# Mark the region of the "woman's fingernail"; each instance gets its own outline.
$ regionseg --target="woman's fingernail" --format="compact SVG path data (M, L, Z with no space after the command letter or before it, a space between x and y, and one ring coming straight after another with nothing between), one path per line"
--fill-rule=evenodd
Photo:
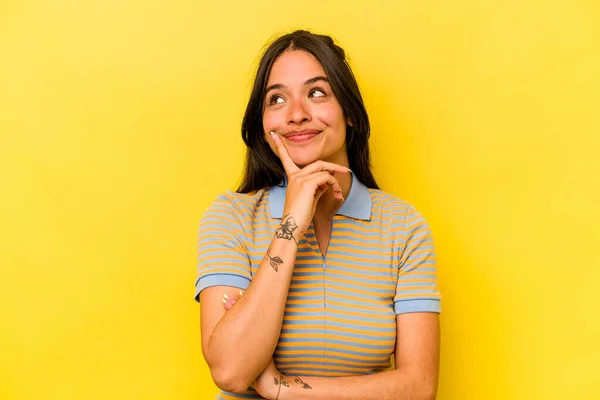
M241 297L243 294L243 293L240 289L239 293Z
M227 300L224 298L223 297L222 302L225 304L227 304Z
M226 299L230 299L229 298L227 294L224 294L224 298Z
M342 201L345 201L343 194L341 194Z
M350 168L346 167L345 168L350 172L352 172L352 170Z

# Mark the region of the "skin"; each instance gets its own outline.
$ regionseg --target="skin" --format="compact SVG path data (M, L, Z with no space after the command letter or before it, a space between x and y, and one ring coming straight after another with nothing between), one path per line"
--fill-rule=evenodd
M320 131L319 135L309 142L299 144L285 138L282 140L292 161L300 168L302 168L318 159L348 167L348 161L345 143L347 121L328 81L325 71L316 58L307 52L299 50L285 51L273 64L267 83L267 92L264 100L263 117L263 125L265 137L272 131L281 135L294 130L313 129ZM278 152L275 143L269 143L273 151Z

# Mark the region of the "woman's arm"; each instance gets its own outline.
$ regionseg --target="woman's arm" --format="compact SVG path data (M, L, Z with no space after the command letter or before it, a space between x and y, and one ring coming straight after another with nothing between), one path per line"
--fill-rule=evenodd
M340 400L430 400L436 398L439 368L440 338L439 317L437 313L409 313L397 315L397 346L395 351L396 369L368 375L333 378L320 377L290 376L281 375L273 363L269 364L266 370L258 379L256 388L262 396L268 399L291 400L306 400L317 399Z
M285 305L297 250L296 242L292 239L279 238L276 234L273 241L244 296L237 301L237 305L226 314L221 301L225 293L232 297L239 289L226 286L215 286L204 289L200 295L202 344L203 354L215 382L221 389L232 392L245 392L253 381L263 370L274 352L280 333ZM289 216L283 220L282 225L293 217Z

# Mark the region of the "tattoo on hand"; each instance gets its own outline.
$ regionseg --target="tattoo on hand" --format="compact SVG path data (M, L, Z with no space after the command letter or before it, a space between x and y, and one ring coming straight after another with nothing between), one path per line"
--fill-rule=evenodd
M272 257L269 252L270 249L268 249L266 254L269 259L270 265L277 273L279 265L283 264L284 262L279 256Z
M312 389L312 387L301 379L300 377L296 376L294 382L301 385L303 389Z
M297 245L298 243L293 235L293 231L297 229L298 227L293 217L288 217L289 213L283 217L282 222L276 231L276 237L289 240L293 240Z

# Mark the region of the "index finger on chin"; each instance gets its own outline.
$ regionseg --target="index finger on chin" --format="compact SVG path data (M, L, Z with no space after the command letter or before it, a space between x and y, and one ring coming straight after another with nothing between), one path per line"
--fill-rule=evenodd
M294 163L289 154L279 135L272 131L270 133L271 138L277 149L278 155L288 176L293 173L299 170L298 166Z

